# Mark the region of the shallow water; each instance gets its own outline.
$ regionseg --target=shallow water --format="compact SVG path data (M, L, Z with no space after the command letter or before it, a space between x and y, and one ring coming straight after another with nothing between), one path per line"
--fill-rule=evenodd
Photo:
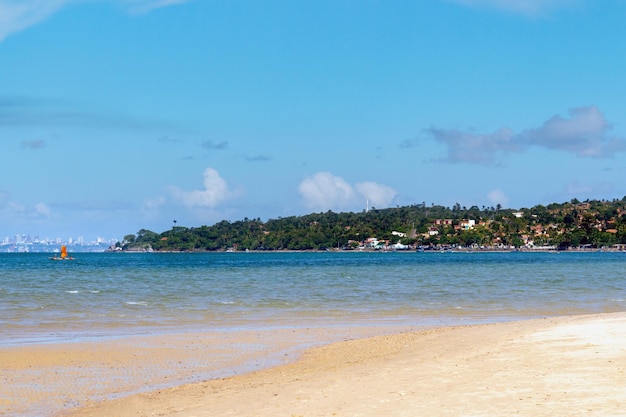
M435 324L474 323L571 314L622 311L626 309L626 253L463 253L418 253L412 252L324 253L121 253L77 254L75 261L53 262L44 254L0 254L0 345L82 340L94 337L188 330L262 328L274 325L313 323L390 324L425 327Z

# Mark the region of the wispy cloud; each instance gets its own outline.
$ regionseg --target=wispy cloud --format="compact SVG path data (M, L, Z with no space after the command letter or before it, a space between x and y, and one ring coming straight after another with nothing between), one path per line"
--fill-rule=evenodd
M57 101L21 96L10 96L0 95L0 127L4 125L15 125L31 123L34 117L47 107L51 106L54 107L62 106L64 104Z
M161 196L156 196L158 197L146 199L143 203L142 208L143 211L150 212L155 211L157 210L166 203L166 201L165 197Z
M189 208L214 208L224 201L234 198L240 195L242 191L238 189L231 189L228 185L225 179L221 177L218 171L212 168L208 168L204 171L203 178L203 189L187 191L176 187L170 187L170 192L176 201Z
M28 106L33 104L33 100L24 97L12 96L0 96L0 109L10 109L12 108Z
M463 131L455 129L447 129L429 128L426 132L431 135L434 139L446 145L448 154L446 160L449 162L465 162L486 165L494 165L497 161L497 157L503 153L518 152L522 149L515 139L515 135L510 129L502 128L492 133L483 134L470 131Z
M45 217L50 217L52 213L51 209L45 204L40 202L35 205L35 212L39 215Z
M521 142L550 149L561 150L573 153L581 157L610 157L616 152L626 150L626 140L609 136L610 125L599 110L594 106L569 109L569 119L557 115L549 119L539 129L530 129L522 132L519 136Z
M53 14L68 4L77 0L27 0L23 1L15 0L0 0L0 42L4 40L9 35L23 30L29 27L45 20Z
M496 205L500 204L502 206L507 206L509 201L508 197L506 196L502 190L498 189L495 189L488 192L487 197L488 200L491 204Z
M344 179L327 172L319 172L305 179L299 185L298 190L306 206L311 209L322 210L340 210L353 209L357 207L364 207L365 201L368 200L372 206L385 207L390 204L397 193L391 187L373 182L364 182L358 183L353 186Z
M527 129L518 134L507 128L501 128L492 133L477 133L473 131L463 131L455 129L446 129L432 128L425 130L433 139L444 144L447 148L447 156L442 160L454 163L462 162L486 165L495 165L500 162L500 158L506 154L514 152L522 152L533 146L572 153L579 157L607 158L613 156L617 152L626 151L626 140L610 136L611 125L600 111L594 106L589 106L570 109L568 118L556 115L544 122L539 128Z
M29 126L81 127L110 129L137 130L171 130L175 127L161 120L146 120L126 115L97 111L90 111L85 103L73 103L68 101L26 97L12 97L0 96L0 127Z
M129 12L136 14L142 14L147 13L153 10L174 5L176 5L188 2L189 0L122 0L122 3L126 4Z
M183 140L182 139L174 138L167 136L162 136L158 138L158 142L162 143L171 144L178 144L183 143Z
M256 155L252 156L248 155L244 157L247 162L266 162L271 160L271 157L266 155Z
M224 141L219 142L215 142L211 140L207 140L202 143L202 147L205 149L216 150L224 150L228 148L228 142Z
M17 33L44 21L63 8L71 4L83 2L85 0L0 0L0 43L12 34ZM129 13L138 14L147 13L155 9L184 3L190 0L99 0L121 4Z
M0 208L6 204L9 200L11 196L10 192L0 189Z
M579 180L574 180L564 185L564 194L567 198L571 198L584 196L587 198L595 196L599 197L614 193L614 187L612 183L608 182L597 182L593 183L583 182Z
M114 212L130 210L134 209L134 203L129 201L119 200L83 199L85 200L79 200L71 201L67 200L61 201L54 201L49 203L50 207L56 210L97 213L106 212Z
M3 197L2 191L0 193L0 213L7 217L17 221L29 221L47 219L54 216L54 214L50 207L44 203L40 202L32 206L27 206L15 201L10 201L8 195Z
M41 149L45 147L46 143L44 140L32 140L28 141L22 141L22 148L31 149Z
M541 16L558 9L570 7L580 2L582 0L451 0L457 3L470 7L474 7L496 9L511 13L529 16Z

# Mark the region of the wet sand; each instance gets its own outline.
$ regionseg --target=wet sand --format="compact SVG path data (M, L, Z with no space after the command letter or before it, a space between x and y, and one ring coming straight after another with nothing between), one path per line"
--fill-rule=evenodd
M79 381L67 387L72 404L84 407L62 412L62 416L196 416L401 416L482 416L505 415L541 416L624 415L626 375L626 313L564 317L506 323L442 328L344 341L310 349L295 361L288 357L290 347L310 344L326 331L321 329L282 330L277 333L260 336L250 331L249 337L268 337L288 350L275 350L283 359L247 368L250 372L162 389L150 383L143 393L101 402L92 396L87 402L83 396L88 393ZM71 367L77 379L98 369L112 368L101 376L104 385L130 365L146 361L152 364L149 368L194 373L195 362L199 366L228 345L222 340L207 341L199 336L194 344L168 342L152 352L151 344L166 337L160 336L146 345L129 345L124 339L95 347L78 355L70 345L65 351L57 346L32 348L30 359L22 357L22 350L14 349L2 352L2 390L7 390L6 370L33 366L33 383L45 385L46 377L54 382L54 372ZM325 335L328 341L352 337L349 329ZM175 359L182 351L191 358L181 370ZM2 391L0 411L14 400ZM251 360L233 357L229 360L255 362L253 353ZM296 336L300 332L310 332L308 337ZM233 343L246 340L233 336Z
M0 416L40 417L55 416L62 411L99 401L216 378L227 377L292 362L306 349L326 343L399 331L403 327L327 326L296 327L287 323L283 326L259 329L237 328L190 333L128 336L115 338L102 337L74 343L54 343L24 344L0 348Z

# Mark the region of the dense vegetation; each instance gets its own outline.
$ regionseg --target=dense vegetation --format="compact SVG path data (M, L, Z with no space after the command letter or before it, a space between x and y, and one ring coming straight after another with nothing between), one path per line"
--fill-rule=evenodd
M176 226L160 234L143 229L136 234L127 235L116 247L128 250L141 250L151 248L156 251L214 251L231 249L238 250L322 250L336 248L350 249L365 246L370 237L389 244L401 243L410 247L439 247L452 246L497 247L548 246L563 249L574 247L606 247L626 242L626 197L620 200L607 201L589 200L582 202L575 200L560 204L541 205L517 210L498 207L462 207L458 204L452 207L422 204L386 209L373 209L359 213L342 213L328 212L274 219L264 222L259 219L247 219L233 222L222 221L212 226L188 227Z

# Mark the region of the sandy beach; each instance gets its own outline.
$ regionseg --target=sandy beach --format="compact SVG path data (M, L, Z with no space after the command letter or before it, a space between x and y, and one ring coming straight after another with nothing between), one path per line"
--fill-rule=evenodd
M20 381L11 388L11 370L30 368L31 384L41 384L69 392L74 404L65 404L65 408L80 406L56 414L64 417L91 416L289 416L473 416L518 415L530 416L581 415L623 416L626 397L624 368L626 361L626 313L564 317L505 323L443 328L349 340L310 349L295 360L287 355L273 364L258 364L259 370L163 389L145 385L145 392L104 401L84 400L92 387L81 385L81 375L108 367L101 378L104 385L108 380L141 379L134 375L119 376L120 372L132 362L135 372L140 372L142 361L178 372L194 372L190 356L202 367L200 357L211 353L219 357L219 349L242 340L225 341L221 339L197 341L195 348L186 341L178 345L166 337L167 344L154 349L154 339L144 346L129 346L122 340L77 351L74 346L42 346L25 349L6 349L2 352L3 386L1 409L4 415L19 415L11 389L16 393L29 381ZM318 339L320 329L309 329L309 337L295 336L298 332L283 330L265 336L283 338L285 346L296 346L298 341ZM73 369L74 384L60 387L54 376L69 368ZM238 361L254 362L254 358L231 358L232 366ZM342 330L327 338L349 337ZM264 337L252 332L244 337Z

